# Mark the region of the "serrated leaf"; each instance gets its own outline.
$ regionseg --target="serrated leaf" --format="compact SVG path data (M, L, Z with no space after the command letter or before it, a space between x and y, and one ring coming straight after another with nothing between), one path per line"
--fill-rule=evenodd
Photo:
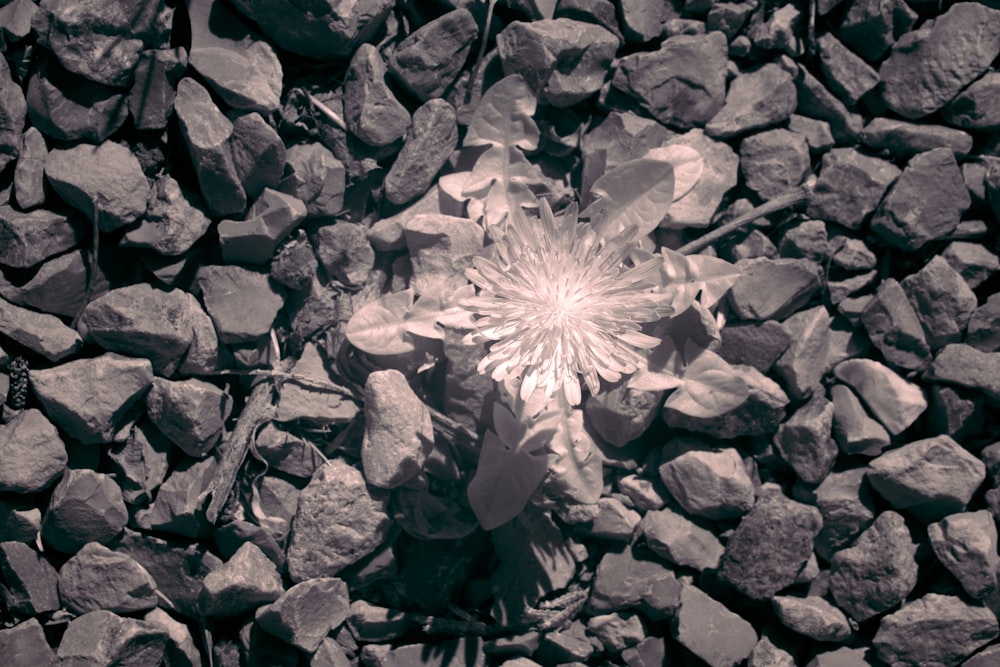
M641 157L670 163L674 171L674 182L673 201L677 201L691 191L700 179L704 170L704 160L699 152L690 146L680 145L670 145L650 149Z
M578 409L569 410L561 409L547 417L543 415L538 422L537 428L553 428L554 432L549 443L549 450L552 456L549 465L549 476L545 479L544 490L549 497L565 498L578 503L589 504L596 503L601 496L604 487L602 461L596 454L596 444L584 426L583 411Z
M535 93L524 78L518 74L513 74L502 79L489 88L483 95L470 121L468 131L462 145L466 147L494 144L498 146L519 147L525 150L536 150L538 146L539 130L532 117L536 110L537 102Z
M397 355L413 352L416 348L407 331L406 314L414 303L414 293L412 289L387 294L364 306L352 315L345 328L345 334L349 342L355 347L370 354L381 355Z
M694 302L700 292L702 305L710 307L717 303L728 291L741 274L740 270L734 265L724 260L706 255L683 255L667 248L662 248L661 282L664 286L663 291L671 296L670 304L676 313L682 312Z
M683 375L684 383L665 400L664 406L695 418L710 419L727 413L743 404L749 396L749 390L745 382L732 368L727 362L714 352L703 350L684 368Z
M596 199L585 210L581 216L592 219L602 235L610 237L629 226L636 225L639 235L643 236L654 230L666 214L673 199L674 189L674 177L673 166L668 162L646 159L638 159L624 162L602 176L592 186L591 193Z

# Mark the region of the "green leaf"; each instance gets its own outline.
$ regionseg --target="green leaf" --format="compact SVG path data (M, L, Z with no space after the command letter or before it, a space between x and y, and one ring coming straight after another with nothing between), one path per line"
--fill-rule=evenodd
M721 259L705 255L683 255L667 248L662 248L661 280L664 287L663 291L671 295L670 305L675 313L684 312L694 301L700 292L702 306L710 307L717 303L728 291L741 274L740 270L734 265Z
M724 359L712 351L701 349L697 353L692 344L685 352L698 354L697 358L689 361L683 372L683 384L666 399L665 406L695 418L710 419L727 413L743 404L749 396L749 390L745 382Z
M501 222L508 212L520 207L534 208L538 205L535 190L544 190L545 178L538 166L531 163L517 147L512 145L502 146L492 146L480 156L465 182L461 193L462 197L472 199L482 206L482 212L470 202L469 213L472 218L484 217L486 230Z
M647 159L638 159L624 162L602 176L593 184L591 194L598 198L586 208L581 216L591 218L602 235L610 237L631 225L637 226L639 235L646 235L654 229L665 216L674 197L674 168L670 162Z
M549 462L549 473L543 487L547 496L558 498L566 498L578 503L587 504L596 503L601 496L604 486L602 461L596 452L596 444L585 428L583 411L579 409L559 409L547 417L543 414L535 428L547 427L555 429L548 447L553 459Z
M672 165L674 172L674 182L673 201L679 200L691 191L698 182L704 170L704 160L699 152L690 146L682 145L669 145L651 149L644 154L643 158L668 162Z
M407 331L406 315L414 303L414 293L411 288L400 292L386 294L377 300L367 304L351 316L345 328L345 334L349 342L358 349L370 354L381 355L397 355L413 352L416 348Z
M536 150L538 146L539 130L532 117L536 110L537 102L535 93L521 75L515 74L506 77L497 82L484 93L477 108L470 121L468 131L463 142L463 147L490 145L512 147L516 146L526 150Z
M627 385L629 389L644 391L658 391L674 389L683 384L683 361L672 338L666 335L657 347L652 350L647 361L646 365L629 378Z

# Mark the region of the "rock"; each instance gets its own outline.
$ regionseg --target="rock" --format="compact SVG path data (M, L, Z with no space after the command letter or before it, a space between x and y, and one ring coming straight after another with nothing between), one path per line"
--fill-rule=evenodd
M248 211L246 219L241 221L222 220L217 227L219 236L223 259L228 264L261 265L267 263L273 256L280 243L305 219L307 212L305 204L293 196L266 187Z
M158 430L168 437L171 442L187 454L199 458L209 453L221 437L229 410L229 399L224 391L213 384L194 378L178 381L172 381L157 377L153 381L152 387L145 399L149 417Z
M835 148L823 156L819 176L807 209L807 215L837 223L850 229L860 229L865 219L875 210L889 186L903 173L890 162L865 155L852 148Z
M877 263L876 255L872 252L864 242L859 239L840 237L841 240L833 253L832 264L837 267L849 272L866 271L874 269Z
M38 620L33 617L14 626L0 629L0 653L13 661L11 665L48 665L55 664L56 656L48 644L42 627Z
M403 138L411 121L408 111L396 98L385 81L386 67L377 49L369 44L363 44L352 56L346 75L344 87L344 114L348 130L366 144L378 147L391 145Z
M200 460L188 459L181 462L169 475L160 487L153 503L147 510L140 511L136 517L136 525L147 530L157 530L196 539L204 534L209 528L204 512L204 498L202 494L206 492L216 471L217 463L214 458L208 457Z
M42 554L25 544L14 541L2 541L0 545L0 575L2 575L5 587L2 595L7 609L16 616L34 616L59 610L61 604L58 589L58 576L56 570L49 563Z
M679 145L688 146L697 150L704 160L704 169L698 183L686 194L671 204L669 212L661 222L660 226L667 229L688 228L703 228L709 226L710 222L727 192L738 183L739 157L728 144L708 138L701 129L693 129L668 141L666 145Z
M961 342L965 329L977 305L976 296L960 274L950 267L944 257L934 256L921 270L905 278L902 283L903 289L924 328L931 349L935 350L947 344Z
M156 182L151 190L146 212L137 227L128 231L123 238L122 245L152 249L163 255L176 256L187 252L209 229L212 221L201 211L204 206L199 195L184 188L169 175L165 175Z
M752 4L747 2L727 3L713 4L706 17L705 26L708 31L719 31L724 33L729 41L737 36L751 14L754 8Z
M317 578L294 585L282 594L274 603L258 609L255 620L258 626L277 637L308 653L314 653L328 633L342 624L347 617L350 606L347 586L342 580L334 578Z
M595 613L623 609L641 604L651 618L664 618L673 615L680 601L680 583L676 578L673 571L656 561L635 559L630 546L623 551L609 551L603 555L596 570L591 596L587 603L587 610Z
M866 472L863 468L854 468L840 472L831 472L815 490L815 503L823 517L823 527L816 539L815 547L817 555L829 562L836 552L852 544L860 532L869 526L875 517L873 497L869 486L865 480Z
M365 478L369 484L381 488L394 488L404 483L420 472L433 445L434 433L428 408L413 392L402 373L396 370L374 371L368 377L365 387L365 433L361 448L361 456Z
M779 378L783 380L789 396L795 399L807 398L817 388L828 367L827 361L830 351L832 317L824 306L820 305L796 313L785 320L781 325L787 339L792 341L789 347L776 362L774 369Z
M745 515L729 539L719 569L719 577L755 601L765 599L792 584L812 553L813 542L822 527L822 516L816 508L790 499L780 493L769 493L759 497L750 512Z
M140 56L135 69L135 80L128 98L128 106L136 128L142 130L161 130L166 128L173 109L177 85L187 67L188 59L187 51L182 47L170 49L158 49L143 51Z
M70 317L76 316L91 298L107 290L108 284L100 268L92 274L84 257L84 251L73 251L55 257L41 264L34 273L34 276L22 285L16 286L0 278L0 295L13 303L48 313ZM92 287L92 293L88 294L88 278Z
M387 499L380 495L372 495L368 490L361 472L340 460L333 460L316 472L309 484L301 493L288 549L288 568L291 579L296 582L323 576L333 576L349 565L375 551L387 535L390 519L386 512Z
M948 435L941 435L915 441L885 453L870 462L867 478L871 486L897 510L908 509L922 519L936 521L949 514L963 510L985 478L986 472L984 463L965 450Z
M892 443L889 434L881 424L868 415L856 394L845 385L836 384L831 389L831 396L834 406L834 415L833 434L841 450L848 454L860 454L870 456L876 456Z
M54 53L63 67L94 82L110 86L126 86L130 84L142 49L160 48L168 39L173 17L173 9L165 6L163 0L147 3L126 0L109 5L89 3L83 7L68 0L50 0L40 5L32 23L40 44Z
M330 217L340 212L343 207L343 201L346 182L344 165L335 157L333 153L319 142L292 145L286 149L286 165L291 168L291 173L283 178L278 189L297 198L306 204L307 216Z
M639 513L629 508L620 499L613 497L598 498L597 504L597 515L589 522L581 524L581 532L590 538L615 542L627 543L631 541L636 528L640 522L640 517Z
M50 369L34 370L30 373L31 386L45 413L67 434L84 444L109 443L130 415L130 409L141 399L152 382L153 372L150 360L129 358L113 353L107 353L98 357L68 362Z
M108 458L121 488L126 505L149 505L155 491L165 479L168 471L168 453L171 448L170 441L144 420L132 430L125 443L112 447L108 452Z
M129 618L124 618L105 610L96 610L82 615L72 620L67 626L57 653L60 665L83 667L91 665L159 665L166 649L167 633L157 624Z
M973 142L972 136L966 132L940 125L925 123L916 123L886 118L875 118L866 125L859 138L867 146L875 150L884 151L897 158L909 158L923 152L938 148L947 148L952 150L957 157L963 157L972 150Z
M937 384L933 384L929 387L930 403L927 419L928 434L945 433L960 441L964 441L970 437L974 439L985 427L985 399L982 395L967 389Z
M606 78L619 45L619 38L601 26L566 18L556 18L530 22L511 21L497 37L497 47L505 75L519 73L540 96L540 100L559 108L567 107L582 101L599 91Z
M214 323L220 339L223 343L251 343L268 334L278 312L284 304L283 297L271 284L266 273L248 270L234 265L201 266L195 277L208 313Z
M192 342L194 325L191 302L181 290L162 291L154 288L147 283L138 283L112 290L90 302L79 316L79 326L88 341L101 345L104 349L137 357L145 357L151 361L155 372L169 375L176 369Z
M767 200L784 193L801 182L809 170L810 164L808 147L804 138L788 130L778 128L753 134L745 138L740 145L740 168L747 186L758 194L762 199Z
M186 375L193 375L212 374L231 364L227 351L220 352L219 341L213 322L194 295L185 292L186 297L191 304L192 327L193 331L192 342L177 372Z
M739 74L730 82L724 105L705 126L705 132L708 136L719 139L728 139L744 133L762 129L781 124L790 118L797 104L797 93L791 75L775 63L768 63L756 69ZM746 5L723 4L714 6L712 12L717 8L727 8Z
M889 56L880 66L879 73L883 86L882 96L889 108L905 118L917 119L941 109L964 88L986 71L990 64L1000 53L1000 12L978 3L958 3L936 19L932 25L904 34L894 46Z
M638 391L619 386L595 395L588 396L584 404L584 412L588 423L603 440L614 447L623 447L643 434L656 417L663 396L663 392Z
M793 113L790 117L788 123L788 129L804 137L809 147L810 152L813 156L829 152L835 144L829 123L825 121L811 118Z
M738 451L732 447L716 451L689 451L661 465L659 469L660 476L670 493L689 514L715 520L740 517L750 510L754 501L754 489Z
M658 3L651 3L640 0L623 0L620 6L621 29L627 41L639 44L648 42L661 36L664 22L673 16L677 16L671 6Z
M65 471L68 458L65 446L55 427L39 410L32 408L17 413L4 424L0 425L0 491L25 494L39 492L49 487Z
M274 565L257 546L251 543L245 543L225 564L208 573L204 578L200 601L201 610L206 616L217 617L232 617L256 608L263 604L276 601L283 592L281 579Z
M790 4L770 12L759 11L752 15L747 30L747 35L755 48L763 51L780 50L790 56L796 57L802 55L803 51L802 40L799 36L803 19L802 13L798 7Z
M988 399L995 402L1000 401L1000 353L986 353L966 344L950 344L940 350L924 376L924 380L953 384L983 393Z
M851 111L802 65L798 65L798 73L795 79L798 102L796 112L804 116L828 122L834 139L839 144L853 144L863 126L863 116Z
M594 616L587 621L587 631L600 641L606 651L614 653L619 653L629 647L638 644L646 635L646 628L640 616L635 613L628 613L616 612L616 613Z
M127 513L120 489L110 476L87 469L68 469L54 490L42 524L42 537L46 544L63 553L74 553L89 542L108 543L118 535L127 522Z
M930 362L931 352L920 319L899 282L892 278L887 278L881 283L874 297L867 305L861 315L861 320L870 339L892 366L908 370L920 370Z
M808 484L819 484L832 469L838 453L838 448L832 437L832 426L835 406L820 393L814 393L812 399L793 413L791 417L780 426L774 442L783 459L792 467L799 479Z
M25 130L21 140L18 159L15 167L14 176L15 199L18 206L22 209L31 209L44 203L45 199L44 182L44 167L48 152L44 137L37 128L32 127Z
M360 285L365 283L375 263L375 254L367 238L364 226L358 223L342 221L335 224L319 227L313 235L316 255L320 264L328 275L349 285Z
M984 304L978 307L969 320L966 339L966 344L983 352L993 352L1000 351L1000 296L991 295Z
M782 237L778 249L781 256L791 258L804 258L819 262L823 262L829 259L831 247L827 232L827 224L821 220L805 220L787 230Z
M876 87L879 82L878 73L860 57L856 55L835 37L833 33L826 33L817 39L819 55L819 66L831 90L835 94L848 106L854 106L867 93Z
M404 234L413 267L413 277L411 284L417 293L428 293L438 288L447 296L467 283L464 270L472 267L472 258L480 254L483 247L483 231L479 225L467 219L438 214L418 214L405 223Z
M777 596L772 599L772 605L777 616L785 626L798 633L816 641L825 642L842 642L850 638L853 633L850 623L844 613L822 597L811 595L806 597Z
M721 346L718 352L728 363L750 365L762 373L767 373L776 361L788 348L793 339L780 324L772 319L759 323L736 323L728 325L721 330Z
M282 84L282 71L280 62L270 45L263 41L254 41L242 52L219 47L204 47L192 48L189 57L189 64L221 99L231 108L268 114L278 110Z
M736 262L741 274L731 288L727 297L735 315L741 319L754 320L783 319L794 313L807 303L820 288L821 274L818 264L805 259L755 259Z
M425 193L434 183L435 178L457 145L458 129L454 108L443 99L431 99L415 111L402 148L384 180L385 198L395 205L403 205Z
M233 125L214 104L208 91L193 79L188 76L179 82L174 107L180 130L188 150L209 215L220 217L242 213L248 201L240 177L236 170L229 142L233 132Z
M68 72L50 58L45 58L29 78L25 98L27 113L33 126L47 136L64 141L84 140L96 143L103 142L123 126L128 116L128 98L121 90L92 82ZM17 117L19 92L8 92L6 105L12 116ZM4 82L4 77L0 75L0 82Z
M155 624L168 634L165 655L167 664L171 667L197 667L201 661L201 656L195 644L190 631L187 625L174 619L166 612L158 608L149 611L142 620Z
M931 546L938 559L955 577L970 596L981 599L993 591L997 584L997 569L1000 564L1000 556L997 552L997 528L992 514L988 509L979 511L958 513L944 517L941 521L927 525L927 531Z
M398 639L414 629L417 621L411 613L373 604L365 600L356 600L350 604L347 622L352 635L365 642L386 642Z
M899 610L882 619L872 643L878 658L889 664L914 665L930 664L941 665L958 665L979 648L998 636L998 620L988 608L971 606L956 596L930 593L906 604Z
M85 226L80 217L43 209L26 212L19 211L7 205L0 205L0 236L3 240L0 262L3 266L20 269L33 267L46 260L76 246L85 237Z
M477 637L461 637L456 639L435 643L404 644L387 650L377 660L378 664L388 666L400 666L420 664L429 667L448 667L454 656L464 656L468 667L486 667L486 657L483 651L483 641ZM368 661L370 653L363 648L361 660ZM373 645L365 649L376 649Z
M52 314L40 313L17 306L0 298L0 329L6 337L53 362L57 362L79 351L83 345L83 341L76 332Z
M697 587L691 584L681 584L680 605L675 619L671 624L672 634L677 641L708 665L718 667L739 664L749 656L757 642L757 633L751 624Z
M747 662L748 665L759 666L767 665L771 667L796 667L795 659L790 652L776 645L766 633L764 633L754 648ZM810 663L809 667L817 667Z
M681 129L688 129L706 124L720 111L725 101L725 77L727 54L727 41L722 33L710 33L706 35L681 35L665 39L658 50L631 54L621 58L612 78L613 87L634 97L644 109L663 124Z
M252 216L254 210L266 188L277 188L283 176L286 154L283 141L275 129L268 124L260 114L251 112L238 115L234 112L230 112L233 124L232 133L228 143L235 170L248 200L256 200L248 215Z
M479 30L474 17L468 9L462 7L446 13L416 29L398 44L388 60L388 67L395 79L421 102L442 97L455 82L472 48L473 43L478 37Z
M623 162L642 157L647 151L660 146L675 134L651 118L642 117L631 111L612 111L598 124L583 135L580 142L580 146L583 157L582 192L589 193L594 182L604 174ZM702 139L711 144L718 143L708 139ZM704 138L704 132L699 135ZM738 160L733 153L734 160Z
M855 390L872 414L886 429L892 435L898 435L907 429L927 408L927 402L919 386L908 382L881 363L868 359L848 359L838 364L834 369L835 376Z
M656 511L648 511L638 525L639 533L645 539L647 547L659 556L670 562L683 567L690 567L700 571L717 568L724 549L722 545L713 533L670 509L664 509Z
M156 607L158 600L155 581L144 568L127 555L115 552L96 542L90 542L84 546L63 565L59 573L59 590L61 598L68 609L74 613L81 614L100 609L122 614L148 610Z
M840 27L839 37L857 53L870 62L878 61L900 36L910 30L917 20L918 14L902 0L860 0L851 4Z
M101 232L109 232L130 224L145 212L150 189L137 158L126 146L111 142L106 142L96 146L82 144L66 149L53 149L46 158L45 173L48 181L58 195L67 203L92 219L96 214Z
M967 87L942 109L942 114L949 123L965 129L995 131L1000 128L1000 73L988 72Z
M777 248L768 236L759 230L754 229L742 240L729 247L724 246L720 249L722 257L728 261L734 262L747 259L761 258L774 259L778 257ZM735 208L732 213L736 213Z
M7 496L6 499L0 497L0 540L30 543L35 539L41 529L41 511L31 502L24 497L16 496Z
M953 269L961 275L971 289L975 289L1000 269L1000 257L986 249L982 244L963 241L953 241L939 254L948 264Z

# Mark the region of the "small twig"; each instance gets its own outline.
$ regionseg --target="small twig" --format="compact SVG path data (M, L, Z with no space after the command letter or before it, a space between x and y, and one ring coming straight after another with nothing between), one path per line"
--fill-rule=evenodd
M345 122L339 115L310 93L306 92L306 96L315 109L321 113L325 117L342 130L347 131L347 127Z
M677 249L680 254L689 255L699 252L718 240L762 217L767 216L809 201L812 194L813 182L811 178L806 184L770 200L746 213Z

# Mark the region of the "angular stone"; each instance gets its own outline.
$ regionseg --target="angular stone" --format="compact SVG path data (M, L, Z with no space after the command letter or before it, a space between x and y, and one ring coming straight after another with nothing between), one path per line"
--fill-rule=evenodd
M646 627L637 613L617 613L595 616L587 620L587 631L598 639L607 651L619 653L629 647L639 643L646 635Z
M233 164L248 201L258 199L267 188L277 188L282 178L286 157L284 144L277 132L260 114L251 112L240 115L230 112L233 123L232 133L228 142Z
M182 46L172 49L159 49L143 51L140 55L135 71L135 80L128 98L128 106L136 128L142 130L161 130L166 128L173 109L177 85L187 67L188 55Z
M241 221L222 220L217 227L223 259L228 264L262 265L271 260L280 243L305 219L307 212L305 204L296 197L266 188L248 211L246 219Z
M672 634L678 642L707 664L716 667L739 664L749 656L757 642L757 633L750 623L692 584L682 584L680 602L676 618L671 624Z
M944 249L940 255L955 271L959 273L971 289L975 289L1000 269L1000 258L981 244L964 241L953 241Z
M297 198L305 203L308 216L331 217L340 212L343 207L345 186L345 167L329 149L318 142L292 145L286 149L286 163L291 169L291 173L283 178L278 189ZM406 151L405 145L400 155Z
M960 342L967 325L977 305L976 295L961 276L940 256L934 256L921 270L905 278L902 283L903 289L924 328L931 349L936 350L946 344Z
M664 22L677 14L669 4L644 2L640 0L622 0L619 10L621 21L621 29L628 42L642 44L661 36Z
M23 543L12 541L0 542L0 570L4 583L4 588L0 596L11 613L21 616L34 616L58 610L61 605L58 588L58 576L56 570L49 563L42 554Z
M766 201L786 192L800 183L808 171L810 166L808 147L804 138L786 129L778 128L753 134L742 140L740 147L740 168L747 186Z
M857 53L870 62L878 61L899 37L911 29L918 17L917 13L902 0L858 0L851 4L840 27L839 37Z
M316 256L327 275L350 285L361 285L367 280L375 261L375 254L367 238L364 225L344 221L331 225L322 226L313 234Z
M191 50L188 61L191 67L198 72L216 94L231 108L268 114L279 109L282 81L281 65L270 45L262 41L253 41L243 53L220 47L198 47Z
M924 376L925 380L948 383L971 389L982 393L990 400L996 402L1000 401L1000 353L992 352L986 353L966 344L950 344L940 350Z
M724 551L723 546L711 531L701 527L673 510L667 508L660 510L647 512L638 525L639 534L643 536L649 549L667 561L683 567L690 567L700 571L717 567Z
M77 333L53 315L37 312L14 305L0 298L0 331L7 337L31 351L44 357L50 361L56 362L79 351L83 345L83 341Z
M772 599L772 605L780 621L786 626L799 634L820 642L843 642L852 635L851 625L842 611L821 597L811 595L806 597L777 596Z
M392 369L370 373L365 386L365 432L361 448L361 456L365 477L368 483L379 488L394 488L404 483L422 470L424 462L433 445L434 433L428 408L413 392L402 373Z
M278 312L284 304L283 296L270 284L267 274L246 269L233 265L202 266L197 272L196 281L201 291L206 310L214 323L222 343L238 343L253 342L268 333Z
M213 373L229 365L228 356L220 353L219 340L213 322L194 295L185 292L187 298L191 305L192 326L193 332L191 344L177 372L186 375L201 375Z
M584 409L588 424L603 440L614 447L623 447L643 434L656 417L663 396L663 392L640 391L629 389L625 386L619 386L589 397L585 400Z
M592 594L587 603L588 611L597 612L612 611L642 604L651 606L651 618L662 618L668 615L672 616L679 602L680 586L672 570L657 561L636 559L630 547L620 552L611 551L604 553L596 570Z
M0 425L0 492L35 493L46 489L65 471L68 458L65 446L55 427L39 410L32 408L17 413L4 424Z
M805 259L756 259L752 260L742 260L736 264L741 270L741 274L730 290L727 297L735 315L740 319L753 320L784 319L806 304L819 289L821 284L821 273L818 264Z
M214 104L208 91L193 79L187 76L179 82L174 107L179 126L193 164L207 209L211 215L220 217L242 213L248 202L241 181L234 164L229 142L233 131L233 125Z
M606 78L619 45L619 38L601 26L565 18L556 18L530 22L516 21L510 22L497 37L497 47L505 75L521 74L532 88L538 92L541 100L556 107L567 107L580 102L599 91Z
M863 119L861 115L851 111L800 63L795 81L798 101L796 112L804 116L828 122L834 139L839 144L853 144L862 129Z
M861 315L861 320L870 339L883 355L889 364L907 370L920 370L929 363L931 354L922 325L915 309L907 299L907 294L894 278L888 278L881 283L874 298L867 305Z
M278 599L283 592L281 579L274 565L256 545L248 542L242 545L239 549L225 564L209 573L205 576L200 601L201 610L206 616L219 617L232 617Z
M836 377L852 387L857 393L875 418L879 420L891 435L898 435L907 429L927 408L927 402L919 386L908 382L886 366L876 361L868 359L848 359L838 364L833 370Z
M782 257L795 258L805 258L819 262L825 262L829 257L831 246L827 231L827 224L821 220L805 220L786 230L777 249Z
M346 620L350 607L349 593L346 583L337 578L325 577L313 579L296 584L283 593L275 602L259 609L255 616L255 623L264 630L307 653L315 652L329 632L337 628Z
M958 665L979 648L998 637L998 623L993 613L987 608L969 605L957 596L930 593L906 604L899 610L882 619L872 643L878 658L889 664L918 665Z
M344 568L376 550L385 538L390 524L390 519L386 512L387 499L381 495L373 495L368 490L361 472L337 458L319 469L301 494L288 549L288 568L291 579L296 582L323 576L334 576Z
M42 263L34 273L34 276L22 285L16 286L0 277L0 294L10 302L44 312L72 318L77 315L91 298L107 290L108 284L102 271L98 270L92 274L84 257L85 251L74 251L57 256ZM92 287L92 294L87 294L88 278Z
M837 267L849 272L868 271L874 269L877 263L877 257L862 240L844 237L840 237L832 257L832 264Z
M842 451L848 454L860 454L870 456L876 456L891 443L889 434L881 424L868 415L856 394L845 385L836 384L830 389L834 408L834 419L833 432L836 440Z
M665 39L658 50L627 55L620 60L612 78L612 85L617 89L632 96L655 118L668 126L687 129L707 123L720 111L725 101L725 79L727 55L727 41L722 33L713 32L706 35L681 35Z
M923 152L938 148L947 148L952 150L957 157L964 157L972 150L973 138L969 133L944 126L927 123L916 123L887 118L875 118L866 125L859 138L867 146L875 150L884 151L896 158L909 158Z
M835 143L828 121L811 118L793 113L790 117L788 123L788 129L804 137L813 156L829 152L834 147Z
M25 543L30 543L35 539L41 529L41 511L28 498L17 496L9 496L0 499L0 539L7 541L15 541Z
M774 259L778 258L778 251L773 241L760 230L754 229L742 240L731 246L725 246L721 248L723 258L730 262L734 262L742 260L759 258ZM735 206L731 213L736 214Z
M47 157L45 172L48 182L62 199L92 220L96 216L101 231L109 232L130 224L145 212L150 189L137 158L130 150L121 144L106 142L96 146L82 144L66 149L53 149Z
M398 101L385 81L386 67L377 49L369 44L363 44L353 55L346 75L344 89L344 114L349 131L369 146L387 146L399 141L405 134L410 124L410 115L404 106Z
M755 48L766 51L779 50L794 58L803 54L803 44L800 36L803 19L801 10L792 3L770 12L758 11L753 15L747 28L747 35L753 44Z
M993 352L1000 351L1000 295L993 294L989 297L985 303L976 309L969 321L966 339L966 344L983 352Z
M63 602L70 611L81 614L100 609L122 614L148 610L156 607L158 600L155 581L144 568L127 555L115 552L96 542L91 542L85 545L62 566L59 573L59 591Z
M865 219L875 210L886 191L902 172L890 162L865 155L852 148L834 148L822 158L820 173L807 209L808 215L840 224L850 229L860 229Z
M402 148L384 180L385 198L393 204L402 205L422 195L433 185L434 179L454 150L458 140L458 129L454 108L443 99L431 99L415 111Z
M42 209L26 212L18 211L7 205L1 205L0 213L0 265L13 268L30 268L77 245L85 236L85 226L79 217Z
M168 454L171 448L170 442L160 433L146 422L142 422L133 429L125 443L112 447L108 452L108 458L121 487L125 502L130 505L148 505L155 491L164 480L168 472Z
M12 661L11 665L48 665L55 664L56 660L55 654L48 644L42 626L36 618L30 618L14 626L0 629L0 653Z
M352 635L366 642L386 642L398 639L414 629L416 624L413 615L399 610L373 604L365 600L357 600L350 604L348 622Z
M121 90L92 82L68 72L51 59L45 57L35 72L29 78L25 97L27 112L33 126L47 136L64 141L84 140L96 143L103 142L123 126L128 116L128 98ZM17 103L7 100L8 112L17 112ZM13 101L18 98L14 93L7 93Z
M718 352L729 364L745 364L753 367L762 373L767 373L776 361L788 348L793 340L781 324L773 320L767 320L760 323L737 323L728 325L721 330L721 346Z
M987 69L1000 53L1000 11L972 2L958 3L936 19L933 24L905 34L897 42L889 56L880 66L879 75L883 84L882 95L889 108L905 118L920 118L940 109Z
M443 96L456 80L478 36L479 30L474 17L468 9L462 7L446 13L418 28L399 43L389 58L388 67L398 82L422 102Z
M876 87L879 82L878 73L862 59L846 47L831 33L826 33L817 39L819 54L819 65L830 88L847 106L854 106L868 92Z
M716 451L689 451L661 465L659 469L660 476L673 498L690 514L716 520L742 516L752 508L754 500L754 489L738 451L732 447Z
M158 430L168 437L171 442L187 454L199 458L209 453L219 440L224 430L224 421L228 414L228 397L224 391L213 384L194 378L178 381L172 381L157 377L146 397L146 403L149 417Z
M828 475L815 491L815 503L823 517L823 527L816 539L815 547L817 555L828 561L832 558L835 553L853 543L858 534L868 526L875 519L874 500L870 488L866 481L866 471L862 468L854 468L840 472L835 472Z
M812 399L793 413L791 417L781 425L774 442L783 459L792 467L799 479L808 484L819 484L832 469L838 453L838 448L832 437L832 427L834 411L833 403L829 401L820 393L814 393Z
M668 141L666 145L677 145L688 146L697 150L704 160L704 169L698 183L686 194L672 204L669 212L659 226L667 229L688 228L703 228L708 227L724 196L738 183L739 157L728 144L711 139L700 129L693 129Z
M724 33L729 41L737 36L755 7L749 1L740 3L725 3L713 4L707 14L705 23L707 31L719 31Z
M186 624L176 620L164 610L158 608L149 611L143 618L144 621L154 624L167 633L167 640L165 656L168 664L172 667L197 667L201 660L201 655L196 647L189 628Z
M41 534L46 544L63 553L74 553L89 542L110 543L120 532L127 522L127 513L120 489L110 476L87 469L68 469L53 491L48 509L44 515Z
M822 516L816 508L790 499L780 493L769 493L758 498L752 509L743 518L729 539L720 565L719 576L748 597L759 600L768 598L793 583L812 553L814 540L822 528Z
M328 369L326 358L315 343L307 342L291 370L292 374L304 381L302 385L298 383L287 383L279 393L277 408L273 417L274 421L288 423L326 425L347 424L357 416L359 409L355 402L347 397L325 389L317 389L304 386L304 382L315 381L320 387L324 384L338 387L337 382ZM310 469L303 477L312 477L312 469ZM305 457L307 461L312 461L313 455Z
M169 175L165 175L156 182L151 190L146 214L142 217L139 226L127 232L123 238L122 245L152 249L163 255L174 256L186 253L207 231L212 222L202 211L204 205L199 195L184 188Z
M156 530L196 539L206 533L210 527L205 516L203 495L207 490L217 468L217 463L215 457L207 457L200 460L186 459L172 471L160 487L153 503L147 510L140 510L136 515L136 525L145 530Z
M592 538L612 542L628 543L632 538L640 521L639 513L629 508L620 499L613 497L604 497L597 500L597 514L591 521L580 524L582 533Z
M942 114L949 123L965 129L995 131L1000 128L1000 73L988 72L972 83L960 93L942 110Z
M45 200L44 181L44 167L48 152L44 137L37 128L32 127L25 130L21 140L19 154L14 173L15 199L19 208L27 210L43 204Z
M758 68L738 75L730 83L723 107L705 126L705 133L713 138L728 139L750 131L758 130L781 124L790 118L797 105L797 92L791 75L776 63L768 63ZM731 7L734 5L724 4L715 7Z
M789 396L795 399L805 398L817 388L827 369L827 361L830 351L832 317L824 306L820 305L794 314L786 319L781 325L787 339L792 341L788 348L777 361L774 368L777 375L783 380Z
M121 617L107 610L95 610L73 619L66 628L57 653L60 665L83 667L94 665L120 665L124 666L157 665L162 661L167 641L167 632L158 625L145 621Z
M997 528L992 514L988 509L977 511L952 514L935 523L929 524L927 530L929 541L938 559L955 577L970 596L980 599L992 592L997 587L997 570L1000 565L1000 556L997 552Z
M412 285L417 293L430 292L437 288L447 295L465 285L464 271L472 266L472 259L483 250L483 233L481 227L467 219L444 215L420 214L415 216L405 224L404 233L413 269Z

